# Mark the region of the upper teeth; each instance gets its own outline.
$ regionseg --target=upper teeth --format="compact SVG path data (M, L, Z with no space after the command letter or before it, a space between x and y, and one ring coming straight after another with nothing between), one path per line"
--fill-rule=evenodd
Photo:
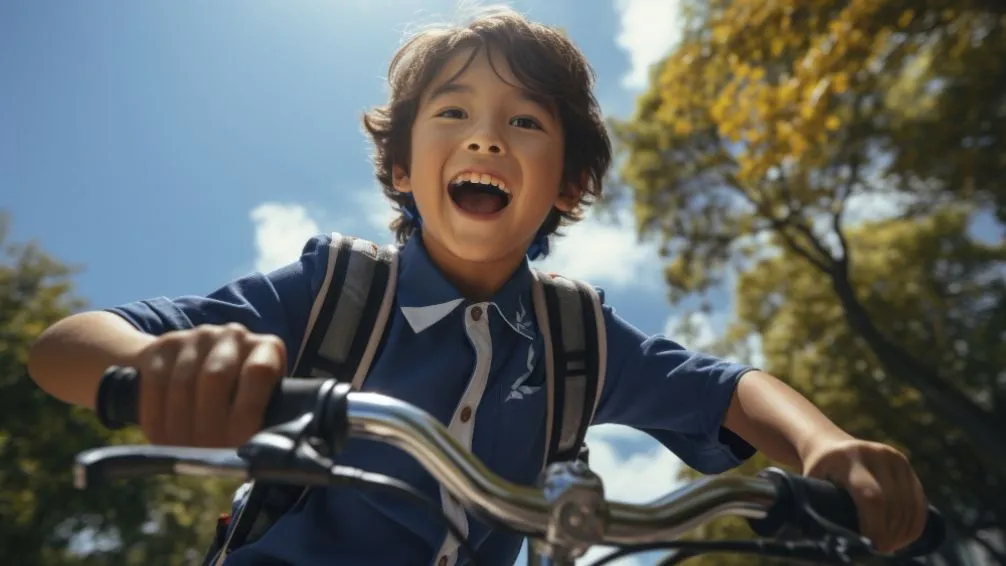
M455 176L450 183L454 185L467 182L486 184L494 186L505 192L509 192L508 188L506 187L505 182L491 175L483 173L478 173L464 172Z

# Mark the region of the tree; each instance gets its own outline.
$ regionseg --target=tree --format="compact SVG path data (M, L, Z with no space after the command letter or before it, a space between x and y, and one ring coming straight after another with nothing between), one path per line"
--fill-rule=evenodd
M72 486L71 469L76 452L111 443L142 442L142 435L135 429L112 434L101 426L91 412L68 406L41 391L26 373L27 352L32 342L46 327L83 306L83 302L73 296L70 278L75 270L54 260L35 244L11 244L6 241L8 219L0 213L0 248L4 258L0 266L0 415L4 415L0 427L0 563L28 566L66 564L113 566L148 564L180 565L207 547L217 513L229 508L228 493L233 487L222 482L188 481L172 478L126 481L79 491Z
M842 305L827 285L827 275L784 247L779 255L761 260L737 279L737 318L721 347L761 335L765 369L784 378L853 435L898 446L910 457L931 499L948 519L958 540L970 540L983 547L997 563L1006 564L1006 554L988 542L987 535L1000 530L1006 521L1006 501L1002 500L1003 476L983 465L975 447L964 440L962 430L927 409L916 391L888 377L876 356L845 323ZM1006 365L1006 285L1001 268L1006 259L1006 243L995 246L976 241L969 236L967 209L946 209L925 219L881 221L848 231L848 244L858 258L852 269L859 299L885 332L928 364L945 368L947 379L964 389L995 392L986 403L1000 407L1006 387L1002 382ZM709 525L700 535L713 538L746 538L751 532L738 520ZM735 473L752 474L769 463L758 457ZM709 564L728 564L736 558L717 559ZM736 564L752 562L738 558Z
M994 211L1000 221L1006 221L1006 186L999 176L1006 165L1006 67L1001 63L1006 50L1006 4L998 2L944 3L919 13L904 13L901 18L916 20L914 27L922 27L920 38L924 41L901 79L893 83L887 97L887 106L890 113L889 133L882 147L894 157L891 166L892 180L904 191L924 191L931 200L969 200L981 202Z
M773 241L825 276L822 284L839 300L844 321L877 360L887 378L911 388L945 422L956 423L981 459L1006 478L1006 444L1000 441L1006 418L986 403L989 392L957 387L947 376L944 367L930 364L884 329L862 302L846 232L858 214L884 203L899 203L897 214L906 219L927 215L948 204L946 195L968 196L977 205L1000 206L1006 162L1001 151L1003 91L987 71L1002 59L1004 16L990 2L827 0L710 0L692 4L693 19L681 45L655 70L649 90L640 97L635 117L614 127L624 154L623 180L632 190L640 232L662 238L664 256L673 257L666 271L672 302L720 287L728 274L747 266L765 242ZM986 115L958 121L961 101L979 101ZM965 65L951 60L966 53Z

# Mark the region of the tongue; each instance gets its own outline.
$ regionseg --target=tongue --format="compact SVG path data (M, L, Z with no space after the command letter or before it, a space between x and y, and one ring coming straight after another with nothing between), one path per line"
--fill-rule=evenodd
M503 209L507 204L505 196L499 193L495 193L480 189L466 184L454 191L453 197L454 201L459 207L467 212L474 214L493 214Z

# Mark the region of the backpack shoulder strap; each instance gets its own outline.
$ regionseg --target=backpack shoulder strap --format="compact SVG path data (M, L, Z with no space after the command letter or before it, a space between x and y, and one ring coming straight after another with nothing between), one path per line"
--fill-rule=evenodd
M397 279L398 253L394 246L380 247L373 243L362 239L332 234L326 276L315 300L295 367L295 374L308 377L333 377L343 382L349 382L358 390L369 370L384 332L394 300Z
M605 325L599 294L592 286L556 275L534 271L533 298L539 328L543 330L545 353L548 406L545 449L545 464L576 459L579 455L585 439L587 429L593 419L604 383L607 358Z
M398 265L398 249L393 246L380 247L369 241L332 233L325 276L312 306L304 336L294 366L293 375L303 377L334 377L340 381L352 383L354 389L360 389L381 343L394 300ZM251 482L251 487L246 500L224 540L215 542L206 557L206 564L212 563L219 566L230 550L257 539L284 513L297 504L306 492L307 488L262 482Z

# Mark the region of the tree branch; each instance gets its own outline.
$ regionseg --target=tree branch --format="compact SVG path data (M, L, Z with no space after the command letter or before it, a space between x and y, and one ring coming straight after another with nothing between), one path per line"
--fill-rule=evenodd
M842 222L847 202L855 190L856 186L860 181L862 162L862 156L860 151L853 149L855 145L854 140L859 139L867 133L856 127L860 122L862 115L862 105L865 99L864 95L859 95L852 105L853 113L851 120L855 132L850 131L843 142L840 155L849 155L849 176L846 182L837 187L836 197L833 202L832 221L832 227L839 241L840 248L837 262L843 271L847 271L849 262L850 249L842 226Z
M823 259L815 260L814 265L825 272L830 272L835 261L830 251L823 245L818 237L813 232L812 227L805 223L805 218L799 213L794 210L797 203L790 188L788 178L781 167L779 173L779 180L776 184L777 188L781 192L787 208L787 216L780 221L784 224L793 228L805 236L810 245L818 252ZM759 210L764 216L774 219L768 204L764 204ZM764 201L769 201L761 185L757 190ZM807 252L802 253L797 251L807 259Z
M794 252L803 257L822 272L829 273L833 270L833 266L816 257L807 249L801 246L786 232L785 227L788 225L784 222L774 218L770 220L778 233L790 248Z
M738 187L738 191L758 212L762 217L766 219L790 249L824 272L830 272L832 268L827 262L817 257L808 249L800 245L785 229L789 227L799 228L794 221L795 215L791 212L784 218L777 218L769 207L741 188L742 184L734 176L730 175L733 184ZM811 237L812 244L818 243Z
M843 216L845 211L845 206L848 195L846 194L837 202L832 215L832 228L838 238L839 244L839 257L834 260L843 270L847 270L850 252L848 243L842 227Z

